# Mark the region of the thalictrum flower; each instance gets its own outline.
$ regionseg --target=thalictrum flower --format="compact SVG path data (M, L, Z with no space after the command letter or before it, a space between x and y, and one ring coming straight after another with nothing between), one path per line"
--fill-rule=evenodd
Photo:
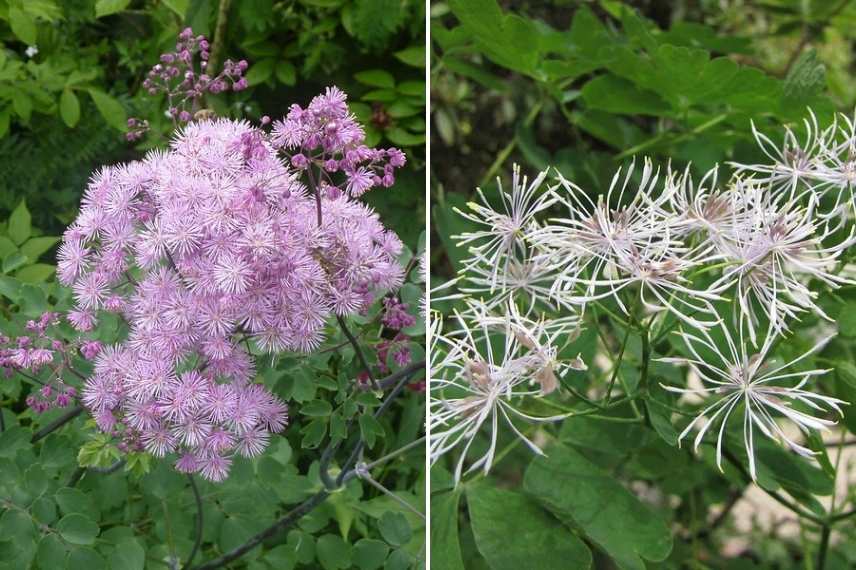
M722 447L728 421L733 414L742 412L744 446L749 459L749 469L752 479L756 479L755 430L804 456L816 454L796 441L778 424L777 417L786 418L804 433L814 430L825 430L836 423L811 413L834 411L841 415L840 405L847 402L803 389L815 378L829 371L822 369L798 370L793 367L824 347L829 339L825 337L806 353L784 364L778 365L767 362L771 348L777 337L773 328L769 329L758 352L752 351L743 334L743 325L736 340L723 321L718 329L722 333L715 339L710 332L702 330L697 333L679 332L691 356L657 359L662 362L688 366L705 385L701 388L682 388L663 385L666 390L683 394L693 394L712 399L679 436L679 441L707 418L693 441L696 451L707 432L719 426L716 439L716 461L721 470Z

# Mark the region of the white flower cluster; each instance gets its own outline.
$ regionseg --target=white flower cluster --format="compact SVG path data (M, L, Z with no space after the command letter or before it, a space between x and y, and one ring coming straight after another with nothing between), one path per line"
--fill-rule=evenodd
M856 181L856 122L844 116L821 130L813 114L804 123L805 141L788 128L781 149L752 126L752 132L770 164L731 164L735 173L723 185L715 167L696 182L687 171L658 170L646 159L640 173L632 166L616 173L606 194L593 197L557 172L553 184L545 184L549 171L541 172L530 185L515 167L511 193L500 190L501 208L494 208L479 189L480 204L470 203L470 212L457 212L479 228L454 238L471 253L456 284L468 308L455 315L456 327L434 326L431 389L431 461L460 445L462 449L455 474L457 480L476 434L485 428L489 433L489 450L468 468L489 470L494 457L499 421L503 421L537 453L538 449L511 420L550 421L566 416L537 417L521 410L524 397L541 397L554 390L567 367L584 368L582 361L562 362L558 357L561 342L568 342L578 331L587 307L595 304L615 318L644 331L666 330L677 324L688 356L658 359L690 367L704 384L699 390L669 387L665 389L715 398L681 434L681 440L697 425L696 448L709 428L718 423L717 458L720 462L726 423L734 410L742 408L744 441L753 479L756 475L753 438L756 430L805 456L813 453L786 434L775 418L787 418L801 430L826 429L832 422L810 414L838 411L842 401L803 389L810 380L826 370L792 371L791 366L826 345L824 339L808 353L780 367L765 363L773 342L789 334L789 325L808 312L830 320L818 303L818 291L855 283L843 275L844 253L854 242L854 185Z

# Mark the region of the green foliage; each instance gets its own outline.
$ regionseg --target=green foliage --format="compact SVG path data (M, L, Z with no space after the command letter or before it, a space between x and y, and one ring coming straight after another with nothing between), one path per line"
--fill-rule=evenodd
M478 548L493 569L500 570L514 570L523 567L544 570L565 566L583 570L591 567L592 559L591 553L585 543L550 516L529 498L521 493L497 489L492 484L477 483L467 489L467 503L471 514L474 535Z
M60 241L58 237L35 235L40 232L33 227L30 213L27 207L26 201L22 200L5 223L0 223L0 269L3 275L11 276L22 282L29 283L37 283L46 281L52 276L55 270L52 264L38 262Z

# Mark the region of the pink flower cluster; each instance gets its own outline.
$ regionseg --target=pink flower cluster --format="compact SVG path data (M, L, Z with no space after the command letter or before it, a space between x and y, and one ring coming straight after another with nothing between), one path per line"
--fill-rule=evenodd
M78 396L75 388L66 384L62 377L62 372L68 365L67 345L61 341L51 338L48 328L59 323L59 314L52 312L45 312L36 320L28 320L25 327L26 334L16 338L0 335L0 367L5 377L10 377L16 372L21 373L31 382L41 386L38 391L32 392L26 398L27 405L37 414L43 413L55 407L65 408ZM46 381L35 377L46 368L50 368L51 375ZM90 346L98 341L89 341Z
M3 371L5 376L11 376L14 370L28 370L37 373L47 365L53 362L56 354L63 350L63 345L58 341L51 341L46 334L48 327L58 322L58 314L51 312L46 312L37 320L31 320L26 323L27 335L16 338L0 335L0 367Z
M151 96L163 93L167 96L168 104L167 115L174 120L187 124L193 117L193 113L199 110L201 98L207 93L216 94L229 90L240 91L249 86L244 75L249 65L245 60L238 61L226 60L221 71L215 76L207 69L210 55L210 44L204 35L195 36L190 28L185 28L180 34L174 51L165 53L160 56L160 62L151 69L142 85ZM141 138L149 127L148 121L136 118L129 118L126 137L130 142Z
M409 364L413 358L408 344L410 337L399 331L392 340L385 339L378 343L377 348L377 352L379 363L379 369L382 374L388 374L390 370L387 364L387 360L390 354L397 366L403 367Z
M321 186L336 186L334 179L340 171L345 177L345 190L351 197L358 197L375 186L391 187L395 182L394 171L406 163L405 154L397 148L381 149L369 148L364 144L365 134L362 127L348 110L345 93L332 86L322 95L316 96L305 109L295 104L291 106L288 114L283 120L274 122L271 142L276 147L291 153L291 165L300 170L308 169L312 166L318 167L320 179L314 182Z
M35 413L40 414L54 408L64 408L68 406L77 395L77 390L73 387L60 382L58 386L46 385L36 392L29 395L26 399L26 403Z
M408 304L404 303L393 297L386 297L383 301L385 311L382 320L382 324L389 329L398 330L411 326L416 323L416 318L407 312Z
M74 288L75 309L67 318L82 332L96 327L99 310L119 313L129 324L130 333L123 343L103 348L96 357L94 373L86 382L82 398L102 429L119 437L129 448L141 445L155 456L178 454L177 469L218 481L226 477L233 454L255 457L265 448L270 433L285 429L288 407L261 385L251 383L255 374L250 342L264 352L311 351L321 344L328 316L364 312L377 293L399 287L404 273L396 260L402 249L400 239L382 226L376 213L330 185L311 196L297 174L278 157L269 135L245 122L220 119L187 124L165 151L152 151L141 161L104 168L90 180L78 218L66 232L58 256L58 278Z

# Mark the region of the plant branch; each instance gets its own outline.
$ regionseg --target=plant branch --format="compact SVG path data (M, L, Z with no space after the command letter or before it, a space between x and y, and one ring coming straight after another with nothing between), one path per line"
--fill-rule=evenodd
M817 570L824 570L829 546L831 531L831 526L827 523L822 526L820 543L818 552L817 565Z
M83 412L83 407L78 405L67 412L49 424L34 433L31 439L31 443L35 443L61 427L75 418Z
M184 566L186 568L191 568L192 563L202 543L203 531L203 510L202 499L192 474L186 474L193 493L196 505L197 511L195 526L195 540L191 551Z
M337 314L336 317L341 329L352 346L363 368L368 376L374 390L379 391L380 388L362 351L356 338L352 334L348 328L343 318Z
M196 567L195 570L212 570L226 565L230 562L239 558L260 544L265 540L275 535L279 532L291 526L326 500L330 494L327 490L321 490L290 511L271 526L253 536L243 544L215 559Z
M226 28L227 28L229 11L231 4L231 0L220 0L213 43L211 49L207 71L209 75L213 77L218 73L221 59L224 48Z
M386 380L391 382L394 377L399 376L397 383L378 409L374 412L374 417L378 418L388 409L392 402L404 388L409 381L411 375L424 369L425 362L421 361L410 365L394 374L389 376ZM351 469L356 462L364 446L364 441L359 439L352 452L344 464L342 469L336 482L338 487L344 483L346 473Z

